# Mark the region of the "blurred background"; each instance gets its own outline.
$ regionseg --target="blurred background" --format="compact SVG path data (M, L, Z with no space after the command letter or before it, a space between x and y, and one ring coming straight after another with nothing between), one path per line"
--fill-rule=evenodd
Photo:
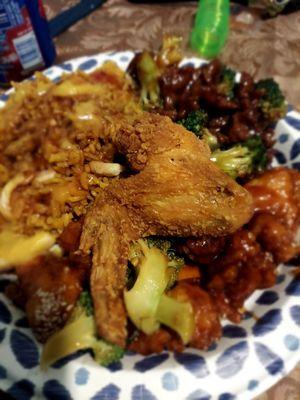
M59 62L78 56L92 54L103 51L114 51L128 49L158 48L161 41L163 34L167 32L177 33L183 36L187 55L192 53L187 47L188 40L192 28L197 7L197 2L177 2L133 3L123 0L109 0L85 18L79 21L55 39L56 48ZM251 7L236 3L231 3L231 12L229 38L219 57L225 63L238 70L243 70L255 75L257 79L273 76L283 89L290 103L300 111L300 11L294 10L298 4L293 4L294 8L287 14L280 13L275 17L266 19L266 10L272 0L252 0ZM49 20L79 2L75 0L44 0L45 9ZM284 13L289 11L288 7Z

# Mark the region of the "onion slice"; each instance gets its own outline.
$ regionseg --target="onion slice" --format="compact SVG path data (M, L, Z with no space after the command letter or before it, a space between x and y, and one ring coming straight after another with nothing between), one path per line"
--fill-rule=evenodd
M12 211L10 203L11 199L11 196L13 192L18 186L27 184L32 180L32 176L26 176L22 174L18 174L13 178L6 183L2 190L0 194L0 212L6 219L10 220L13 218Z
M35 177L34 182L35 183L45 183L52 180L52 179L56 177L56 172L53 170L46 170L39 172L37 176Z
M91 161L89 164L91 171L96 174L99 175L107 177L114 177L120 175L120 174L123 170L123 166L121 164L115 163L108 163L97 161Z
M25 264L36 258L36 257L45 253L55 244L56 236L44 231L39 231L31 236L27 236L15 233L12 231L6 229L0 232L0 272L13 267L17 267Z

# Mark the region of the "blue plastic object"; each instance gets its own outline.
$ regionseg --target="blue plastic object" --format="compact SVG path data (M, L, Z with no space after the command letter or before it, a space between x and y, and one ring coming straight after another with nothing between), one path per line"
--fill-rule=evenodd
M104 3L106 0L82 0L81 2L67 10L61 13L57 16L52 19L49 24L50 26L50 33L52 37L55 37L66 30L72 25L81 19L89 14Z
M52 64L55 58L55 48L51 39L44 9L41 0L0 0L0 83L8 83L12 80L20 80L37 69L48 67Z

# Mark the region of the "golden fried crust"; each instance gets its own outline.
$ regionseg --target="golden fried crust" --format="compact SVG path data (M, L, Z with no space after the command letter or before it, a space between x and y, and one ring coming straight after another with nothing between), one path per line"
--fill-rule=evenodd
M135 213L139 213L144 221L148 224L150 230L154 230L156 234L191 236L207 235L218 236L233 232L249 220L253 212L252 199L249 193L218 168L209 158L210 152L207 145L181 126L173 123L169 118L145 113L142 119L137 120L133 125L126 126L117 134L116 145L121 152L126 155L129 163L137 171L141 172L127 179L110 186L108 190L112 197Z
M125 341L127 336L126 325L127 320L125 306L123 302L123 293L126 276L127 263L129 246L128 227L129 221L123 211L108 205L104 204L102 209L101 218L101 223L99 227L93 255L93 265L91 275L91 288L95 310L95 317L99 335L122 347L126 345Z
M81 243L81 249L86 252L92 247L94 252L92 278L92 292L96 310L96 317L99 334L109 341L124 346L126 338L126 313L124 307L122 292L124 288L126 267L130 242L140 237L150 235L193 236L198 237L203 235L222 236L233 232L246 223L251 218L253 210L252 199L249 193L215 166L209 159L210 152L206 144L179 125L175 124L168 118L153 114L145 113L129 124L126 120L114 139L115 145L120 153L125 155L132 170L138 172L128 178L115 181L103 191L86 217Z

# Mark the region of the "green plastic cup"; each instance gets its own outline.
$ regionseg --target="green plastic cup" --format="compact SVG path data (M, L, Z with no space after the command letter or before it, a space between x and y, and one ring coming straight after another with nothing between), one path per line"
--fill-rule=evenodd
M227 40L229 33L229 25L230 7L229 0L199 0L198 7L196 14L194 26L190 36L190 45L192 49L196 51L202 56L206 58L213 58L219 55Z

